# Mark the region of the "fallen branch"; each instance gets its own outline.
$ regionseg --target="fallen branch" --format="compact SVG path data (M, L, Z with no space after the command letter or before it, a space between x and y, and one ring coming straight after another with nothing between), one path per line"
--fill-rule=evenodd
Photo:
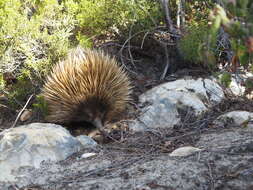
M23 112L26 108L30 101L33 96L33 93L28 99L26 103L17 116L17 117L14 122L12 126L9 128L11 128L15 127L19 119Z

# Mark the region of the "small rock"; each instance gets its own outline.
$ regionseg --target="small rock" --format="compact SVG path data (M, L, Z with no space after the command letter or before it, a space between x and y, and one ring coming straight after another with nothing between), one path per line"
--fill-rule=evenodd
M202 151L201 150L201 149L190 146L184 146L186 147L182 147L175 150L171 153L170 152L170 156L180 156L180 157L184 156L188 156L196 152Z
M235 111L229 112L218 117L214 123L217 123L224 120L225 118L229 118L233 119L234 123L238 125L241 125L248 122L253 119L253 113L245 111L243 111L237 110L239 111Z
M76 138L83 146L84 147L88 147L86 146L91 147L97 146L97 142L92 139L91 137L83 135L79 135L81 136L77 136Z
M30 108L29 110L25 110L21 115L20 117L20 121L25 122L23 121L27 121L30 117L31 119L32 114L32 110Z
M246 89L244 85L243 85L247 79L247 78L252 77L252 74L248 73L244 73L246 74L232 74L231 77L231 82L228 88L231 90L234 95L239 96L243 96L245 92ZM222 74L220 77L221 78Z
M92 157L98 154L96 153L86 153L82 154L81 158L87 158Z

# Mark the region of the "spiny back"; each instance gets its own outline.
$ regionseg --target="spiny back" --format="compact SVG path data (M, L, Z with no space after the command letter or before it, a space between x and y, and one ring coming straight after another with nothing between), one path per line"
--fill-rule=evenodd
M49 114L47 118L48 121L60 123L68 123L73 121L71 120L92 120L95 114L103 111L105 115L103 120L110 121L116 117L118 113L122 112L124 110L127 103L130 99L131 87L129 79L122 67L119 66L114 58L111 58L100 51L78 48L70 52L66 60L58 63L54 66L50 75L48 76L42 93L48 105Z

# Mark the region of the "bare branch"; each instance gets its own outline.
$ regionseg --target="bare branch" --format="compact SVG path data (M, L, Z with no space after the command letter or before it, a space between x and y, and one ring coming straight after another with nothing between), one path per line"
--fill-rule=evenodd
M161 74L160 80L163 80L165 77L170 65L169 61L168 50L167 45L163 45L165 54L166 63L162 76Z
M169 8L168 6L169 2L168 0L160 0L160 2L164 11L165 15L165 20L167 28L171 31L169 32L176 33L176 30L173 25L172 18L171 20Z
M18 120L22 114L23 112L26 108L30 101L33 96L33 93L29 98L24 106L19 113L13 124L10 128L16 127L14 126L16 125Z

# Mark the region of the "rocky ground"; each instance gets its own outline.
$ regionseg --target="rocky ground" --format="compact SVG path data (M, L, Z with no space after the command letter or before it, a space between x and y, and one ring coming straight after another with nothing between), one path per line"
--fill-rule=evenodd
M37 169L27 167L19 169L18 174L23 176L18 182L12 185L7 189L136 189L140 190L157 189L220 189L234 190L242 189L249 190L253 188L253 137L253 125L241 126L227 123L222 126L217 127L210 125L201 128L199 124L190 122L184 126L165 131L159 130L155 130L151 132L141 132L130 135L121 142L115 142L104 145L100 145L95 148L91 148L85 149L71 156L65 160L54 163L50 162L46 162L42 164L41 168ZM172 156L171 152L179 147L184 147L191 146L201 149L195 152L185 152L184 156ZM85 153L96 153L92 156L87 158L84 157ZM191 123L191 129L187 129L183 127L189 127ZM206 123L203 117L202 124ZM0 189L4 189L4 184Z
M111 132L111 138L105 143L94 145L90 140L88 144L82 137L73 137L64 129L60 126L48 125L38 123L22 127L17 125L13 129L3 130L0 134L0 179L5 177L12 167L11 178L0 182L0 189L12 190L21 189L26 190L59 189L123 189L146 190L152 189L171 190L177 189L190 190L223 189L227 190L234 189L248 190L253 189L253 102L247 99L229 96L218 84L215 80L200 78L195 79L189 78L165 83L153 88L138 96L139 102L133 105L137 111L127 120L123 120L117 123L118 129Z

